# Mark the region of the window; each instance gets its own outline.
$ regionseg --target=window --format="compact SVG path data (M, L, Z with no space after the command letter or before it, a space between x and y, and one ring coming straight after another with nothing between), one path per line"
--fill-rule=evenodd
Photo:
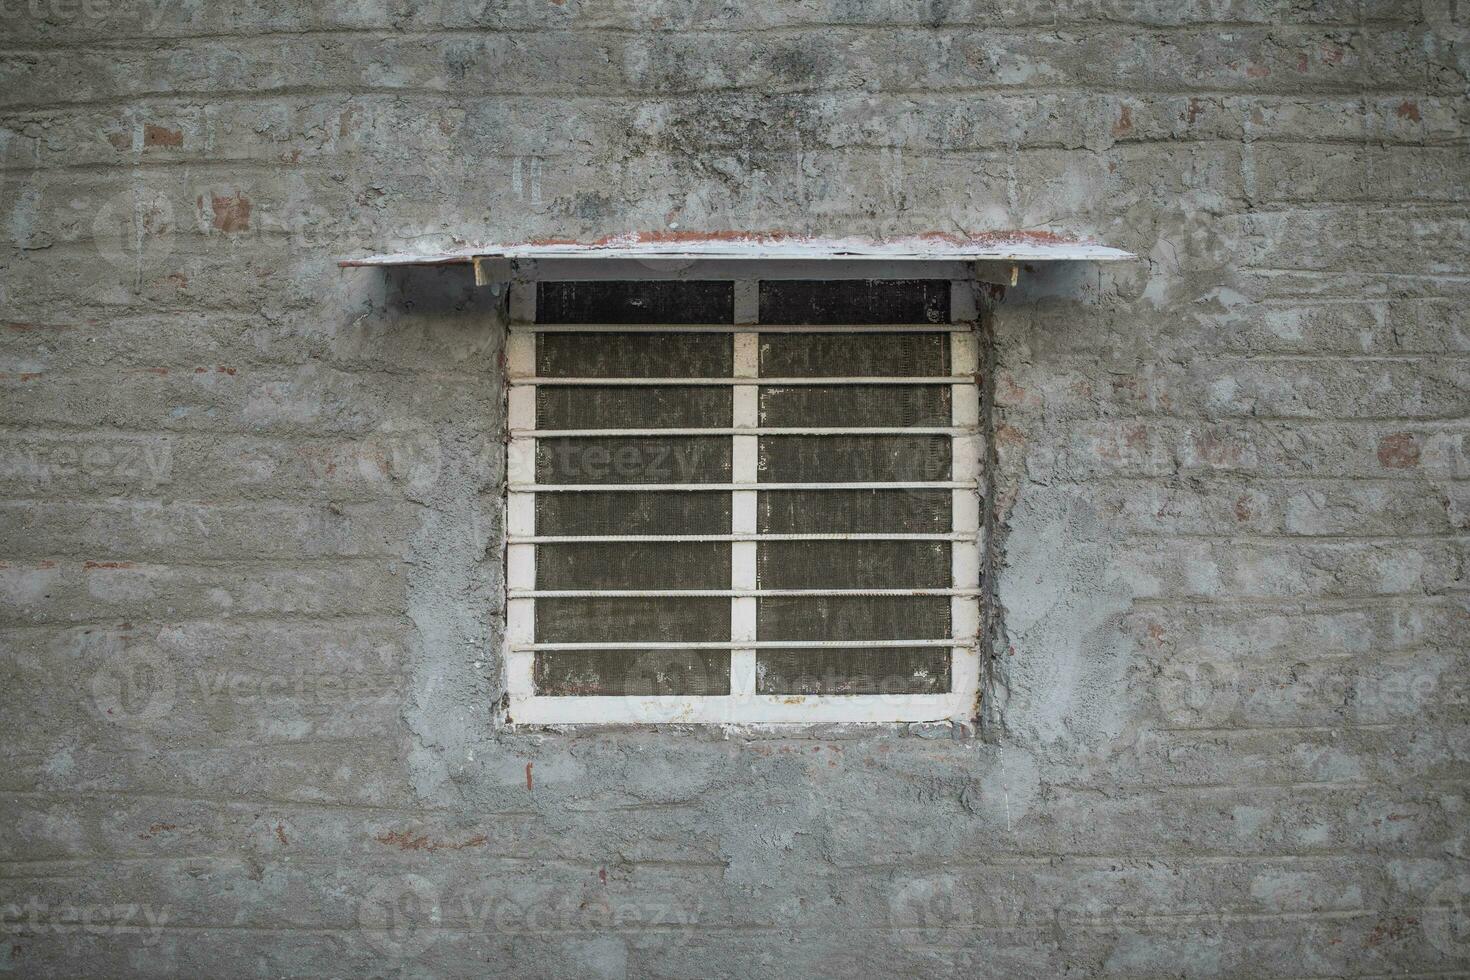
M507 365L509 428L506 651L511 722L536 724L893 722L969 718L974 712L979 677L980 569L980 411L975 303L968 281L796 280L673 280L516 283L512 286Z

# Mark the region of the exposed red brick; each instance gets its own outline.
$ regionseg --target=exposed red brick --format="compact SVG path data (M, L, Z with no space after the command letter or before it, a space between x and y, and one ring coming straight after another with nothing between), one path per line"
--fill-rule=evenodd
M1420 459L1420 448L1413 433L1407 432L1400 432L1385 436L1380 439L1377 451L1377 459L1383 467L1391 469L1406 469L1416 466Z
M1112 128L1112 132L1114 136L1121 136L1132 130L1133 124L1131 113L1131 109L1126 105L1120 107L1120 113L1117 121Z
M144 125L144 148L157 147L181 147L183 143L183 135L181 130L174 130L158 125L149 123Z
M1241 522L1247 522L1252 516L1252 512L1248 504L1248 496L1242 495L1235 501L1233 510L1237 520Z
M243 232L249 229L252 204L242 193L237 192L231 196L211 194L211 206L213 213L212 225L215 229L225 233Z
M1404 100L1397 108L1395 113L1398 117L1408 119L1415 122L1421 121L1421 113L1416 102L1409 100Z
M1195 448L1201 458L1210 465L1237 465L1241 460L1242 452L1239 445L1226 441L1213 431L1194 435Z

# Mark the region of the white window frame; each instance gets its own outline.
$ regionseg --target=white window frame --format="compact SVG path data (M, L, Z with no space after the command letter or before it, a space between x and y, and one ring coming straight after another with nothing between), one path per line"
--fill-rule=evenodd
M982 519L984 437L980 415L978 306L974 279L951 279L951 323L928 325L781 326L756 324L759 279L830 277L811 273L735 279L735 322L703 325L536 324L536 281L511 280L505 370L507 393L507 446L504 657L508 694L507 723L532 725L896 723L971 719L976 715L980 681ZM575 485L545 486L536 484L536 437L580 435L689 434L696 430L536 430L536 390L540 384L648 384L658 379L545 379L536 377L536 334L548 332L716 331L734 333L734 377L723 379L668 379L668 384L721 384L733 387L733 427L698 430L698 434L728 436L734 441L732 483L700 486L691 492L730 492L732 499L732 534L718 535L537 537L535 494L576 491ZM834 539L858 540L943 539L952 542L952 577L947 589L841 590L760 590L756 581L756 553L759 540ZM536 589L536 546L563 541L729 541L732 545L731 590L546 592ZM761 434L948 434L953 439L950 480L906 483L788 484L757 483L757 445ZM571 595L683 595L728 596L732 603L730 642L537 643L534 638L536 598ZM951 691L940 694L770 695L756 694L757 648L915 647L937 645L951 648ZM730 649L731 694L662 696L538 696L533 686L536 650L619 649ZM950 595L952 636L946 640L832 641L755 641L757 598L764 595L846 594ZM951 372L946 378L758 378L760 332L941 331L950 336ZM942 534L758 534L756 501L759 490L858 488L949 488L952 493L952 531ZM951 386L952 425L941 428L770 429L758 426L758 384L783 383L933 383ZM689 485L587 485L588 490L690 490ZM606 278L645 278L626 274Z

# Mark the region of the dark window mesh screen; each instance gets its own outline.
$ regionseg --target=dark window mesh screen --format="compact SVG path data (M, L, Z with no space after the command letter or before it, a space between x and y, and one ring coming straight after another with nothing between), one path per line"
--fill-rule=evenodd
M950 315L950 286L947 280L868 281L762 281L759 288L760 322L768 324L798 324L947 323Z
M634 333L614 334L577 332L573 333L540 333L537 338L537 374L543 377L587 377L591 378L728 377L733 373L732 336L724 333Z
M726 695L730 693L729 653L723 650L679 650L657 649L645 651L611 650L539 652L535 657L534 682L539 693L554 696L659 696Z
M758 531L771 534L808 533L942 533L952 530L952 494L944 489L860 490L789 490L760 492L758 500Z
M762 640L838 640L941 639L949 636L949 598L943 597L917 596L801 596L797 597L763 597L758 602L758 638Z
M773 427L872 427L949 426L951 418L951 391L949 386L834 386L802 385L798 386L760 386L759 403L762 424Z
M731 425L732 393L731 388L712 386L690 387L604 387L582 386L554 387L542 386L537 390L537 427L544 429L644 428L692 428Z
M947 333L763 333L760 343L760 374L767 377L835 377L944 376L949 373L949 341Z
M537 588L550 590L587 589L729 589L731 576L730 544L725 543L639 542L542 544L537 553Z
M776 695L820 695L935 694L949 692L951 651L947 648L928 648L785 650L770 647L759 651L757 666L757 693Z
M537 532L546 535L573 535L729 534L731 530L731 499L728 494L708 493L640 491L616 493L585 491L574 493L537 495L535 503Z
M673 324L730 323L733 318L734 283L727 281L656 281L548 282L537 283L537 319L539 323Z
M775 483L900 482L949 480L952 441L946 436L841 435L819 436L779 436L761 436L758 469L760 482Z
M758 580L761 587L777 589L815 588L867 589L947 588L952 576L949 541L790 541L762 542L758 549Z
M724 483L730 482L732 447L730 437L678 436L624 436L610 437L541 439L537 441L537 479L539 483L596 485L623 484Z
M755 601L759 642L832 642L833 647L763 647L756 652L756 692L774 695L940 694L950 690L951 650L946 646L841 647L841 642L946 640L951 634L951 600L947 595L769 595ZM947 540L795 540L757 543L756 587L768 590L945 590L952 584L952 543ZM730 436L596 435L537 439L537 483L591 485L739 483ZM535 583L540 590L730 590L734 546L726 540L540 543L536 551ZM951 436L944 434L848 434L760 436L754 478L757 483L920 482L952 480ZM535 601L535 640L546 644L730 643L733 619L729 596L543 597ZM732 332L587 331L538 333L535 372L542 378L729 378L737 373ZM722 695L731 693L730 649L593 649L536 651L532 676L537 694L554 696ZM946 534L952 530L952 492L946 488L762 490L755 495L757 534ZM952 373L948 332L758 333L758 375L777 378L946 378ZM543 430L728 428L735 425L735 399L730 385L539 385L536 394L536 428ZM730 535L733 509L730 491L608 490L537 493L534 510L537 535ZM757 387L758 425L769 428L949 428L953 412L950 384L769 384ZM537 290L537 321L560 324L730 324L735 294L730 282L542 283ZM943 324L950 318L948 281L760 283L760 322L784 324Z

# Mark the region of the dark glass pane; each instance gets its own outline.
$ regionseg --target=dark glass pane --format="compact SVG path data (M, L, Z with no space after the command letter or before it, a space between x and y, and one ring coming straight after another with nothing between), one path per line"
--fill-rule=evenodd
M793 280L762 280L759 287L760 323L776 324L947 323L950 315L950 284L948 280L849 280L827 281Z
M903 333L766 333L760 335L760 375L770 377L945 376L949 374L950 337L948 333L926 332Z
M669 696L726 695L730 693L729 652L724 650L655 650L641 651L613 650L587 651L542 651L536 653L534 661L534 682L537 693L550 696Z
M947 436L763 436L759 446L758 476L759 482L889 482L944 481L950 478L951 439Z
M731 576L731 549L728 543L704 543L621 542L612 543L543 544L538 546L536 568L537 587L544 589L729 589Z
M731 498L728 493L714 492L589 492L543 493L536 496L536 532L541 535L665 534L678 533L701 534L729 534L731 530Z
M758 639L765 640L918 639L942 639L951 636L950 597L905 597L821 596L817 597L766 597L758 600Z
M536 441L537 479L539 483L607 485L631 484L729 483L731 471L732 440L728 437L597 437L590 438L541 439Z
M555 333L537 334L537 374L542 377L619 377L642 378L679 377L730 377L733 373L733 336L726 333Z
M758 580L761 588L774 589L825 588L855 589L948 588L953 581L949 541L797 541L761 542L758 547Z
M691 324L706 323L731 323L733 319L733 282L727 281L644 281L542 282L537 283L537 323Z
M725 598L544 598L535 600L535 638L537 642L729 641L731 600Z
M730 388L710 385L686 387L641 387L541 386L537 388L537 427L543 429L635 428L716 428L732 426L732 393Z
M758 528L763 533L942 533L952 530L952 490L914 489L910 490L850 490L760 491L758 501Z
M950 648L855 648L851 649L763 649L757 651L757 693L777 695L825 695L928 694L947 693L951 690Z
M761 386L760 391L760 417L762 425L773 427L819 426L824 427L846 427L947 426L952 425L951 390L949 385L825 386L804 385L780 387Z

